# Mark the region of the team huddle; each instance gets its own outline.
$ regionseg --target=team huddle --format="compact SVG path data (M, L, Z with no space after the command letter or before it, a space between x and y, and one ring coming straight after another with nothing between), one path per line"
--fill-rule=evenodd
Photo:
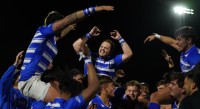
M84 71L77 69L63 69L53 66L53 62L59 51L57 48L57 41L66 36L70 31L75 30L77 23L90 16L98 12L107 11L114 11L114 7L107 5L99 6L91 7L77 11L69 15L65 16L56 11L50 11L44 21L44 25L40 26L35 33L26 51L22 51L17 54L14 64L9 67L0 80L0 109L200 109L198 102L200 99L200 62L200 51L196 44L198 40L198 35L193 27L185 26L180 28L175 31L175 39L168 36L164 36L156 33L147 37L144 41L144 43L158 39L162 42L171 46L181 52L180 59L180 72L172 71L168 73L168 77L165 76L162 83L157 84L157 88L162 86L162 89L150 94L148 83L143 83L136 80L127 81L124 85L117 83L117 78L122 78L125 74L122 69L122 65L126 64L133 55L133 51L117 29L110 32L110 37L102 42L97 53L91 51L87 43L88 40L101 36L101 29L95 26L88 32L73 42L73 47L80 60L84 62ZM115 55L112 54L115 49L115 41L121 45L122 53ZM173 61L165 51L164 56L169 65L169 68L174 66ZM20 66L20 71L16 68Z

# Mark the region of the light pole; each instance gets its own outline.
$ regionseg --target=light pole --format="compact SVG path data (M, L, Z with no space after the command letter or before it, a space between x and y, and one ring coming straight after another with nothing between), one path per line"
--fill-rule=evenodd
M175 8L174 6L174 12L181 15L182 14L194 14L194 10L193 9L189 9L185 7L180 6L176 6Z
M180 21L179 22L182 22L178 25L182 27L182 26L185 26L185 16L186 16L186 14L194 14L194 10L193 9L188 9L188 8L182 6L176 6L176 7L175 6L173 10L174 10L174 13L178 15ZM180 18L180 17L182 17ZM180 19L181 19L181 20Z

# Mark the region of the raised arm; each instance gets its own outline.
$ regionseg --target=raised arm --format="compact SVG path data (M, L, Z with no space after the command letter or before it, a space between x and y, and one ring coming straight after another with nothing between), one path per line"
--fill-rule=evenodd
M95 26L90 30L90 32L78 39L73 43L73 47L76 53L79 54L80 50L81 52L82 47L85 47L83 46L88 47L84 45L87 43L86 42L92 37L95 37L100 35L101 30Z
M113 11L114 9L114 7L112 6L95 6L97 7L92 7L82 10L77 11L65 17L61 20L58 21L53 24L53 28L52 26L54 32L59 32L63 30L65 28L71 24L76 23L91 15L92 14L97 13L95 12L108 11Z
M84 58L84 59L86 66L87 64L88 72L88 86L87 88L83 90L81 94L84 99L88 104L89 102L96 94L99 88L99 81L97 77L96 71L93 65L91 60L91 56L87 55L89 54L83 54L87 56Z
M17 67L22 63L22 59L24 51L20 51L17 55L15 61L13 65L16 67Z
M123 51L122 60L123 62L127 62L132 56L133 54L131 49L127 43L122 37L118 31L117 30L113 30L113 32L110 32L112 38L116 40L118 40L121 45Z
M156 33L153 34L155 35L151 35L147 37L144 41L144 43L154 41L152 40L158 39L164 43L169 45L178 50L178 46L176 44L176 40L170 37L162 35L160 35Z
M166 61L167 61L168 65L168 66L171 70L174 66L173 60L172 60L171 56L167 54L167 53L163 48L162 50L162 54Z
M62 38L66 36L69 32L76 29L76 24L72 24L66 27L66 28L62 30L61 35L60 37L54 37L56 38L56 42L57 41Z
M117 70L115 76L113 77L113 81L116 82L118 78L123 78L125 75L124 71L122 69L118 69L120 70Z
M22 62L23 52L25 51L22 51L18 53L15 59L15 61L13 65L9 67L5 73L3 75L0 82L1 84L2 85L6 87L11 86L12 86L13 78L14 78L14 74L16 69Z

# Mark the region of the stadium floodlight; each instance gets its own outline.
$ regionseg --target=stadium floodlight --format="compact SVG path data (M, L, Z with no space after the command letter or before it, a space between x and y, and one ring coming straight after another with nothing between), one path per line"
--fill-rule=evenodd
M189 9L181 6L178 6L174 7L174 12L181 15L182 14L194 14L194 10L193 9Z

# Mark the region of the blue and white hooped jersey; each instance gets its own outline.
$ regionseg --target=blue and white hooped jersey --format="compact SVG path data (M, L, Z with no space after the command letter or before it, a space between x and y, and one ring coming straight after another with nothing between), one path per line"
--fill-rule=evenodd
M47 104L43 101L39 100L34 100L33 102L32 100L31 109L44 109L45 108Z
M105 105L101 99L97 94L91 101L90 101L88 106L90 106L92 104L98 105L97 106L96 105L97 109L111 109L112 107L112 105L110 101L109 104L110 106L109 107ZM88 109L88 107L86 108Z
M39 27L34 36L26 52L25 58L24 59L23 64L21 68L21 76L20 81L24 81L27 80L34 75L40 75L46 70L49 65L53 60L57 54L57 48L56 44L55 35L52 29L52 24L51 24L47 26L43 26Z
M55 98L53 102L46 103L48 104L46 106L45 109L63 109L63 106L66 101L67 100L65 100L62 98Z
M52 102L47 103L46 108L44 109L85 109L87 105L87 104L83 98L82 96L76 96L72 98L71 98L68 100L67 101L61 98L54 98L56 99Z
M112 77L116 76L115 75L116 69L120 66L118 65L122 64L122 54L117 55L113 57L110 57L106 59L104 59L93 53L91 53L93 63L95 67L96 71L98 75L106 75ZM87 67L88 66L84 65L84 75L87 75L88 71L87 73Z
M183 73L189 72L190 70L194 68L197 63L200 62L200 49L198 48L194 45L185 53L182 52L180 58L180 67Z

